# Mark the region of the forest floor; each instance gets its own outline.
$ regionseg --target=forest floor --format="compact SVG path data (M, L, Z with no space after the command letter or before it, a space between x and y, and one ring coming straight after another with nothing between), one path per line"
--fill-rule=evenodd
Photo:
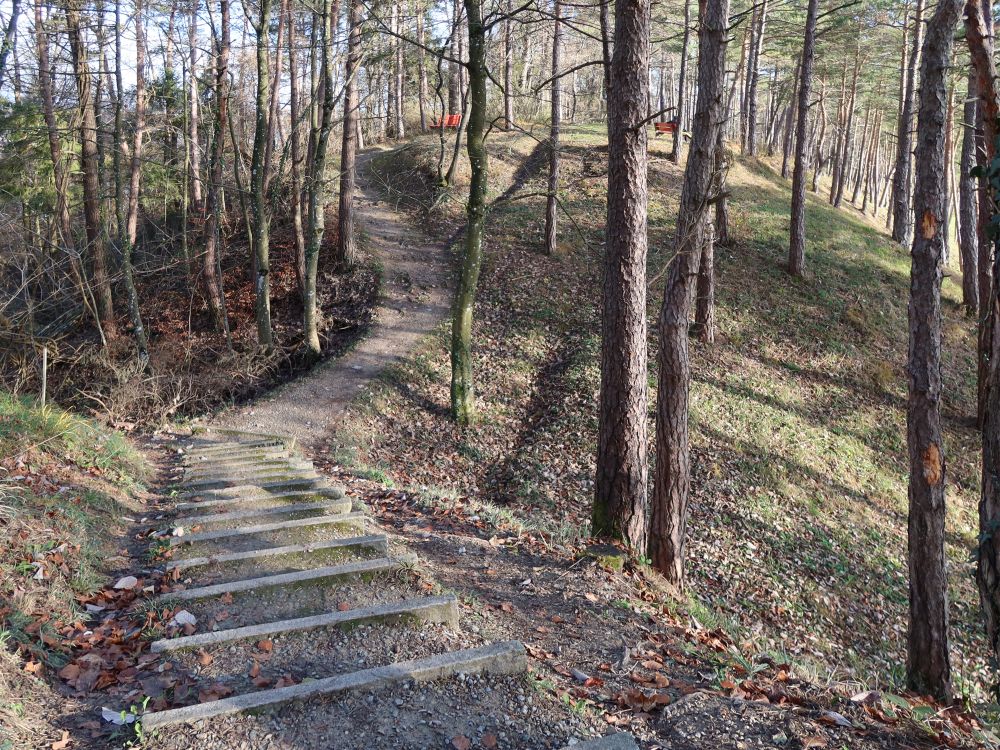
M306 450L318 467L367 504L394 544L419 553L421 576L461 598L464 639L523 640L530 656L527 685L428 686L419 721L469 723L451 747L518 747L496 743L496 722L547 727L539 747L561 747L570 737L628 729L647 748L899 748L999 746L982 727L989 680L967 554L975 538L976 436L969 419L974 398L973 324L961 315L956 279L945 280L946 448L950 467L949 546L956 686L981 717L907 694L901 685L906 611L905 331L908 255L855 210L835 210L814 196L808 206L807 278L793 281L783 272L788 226L788 185L764 162L740 162L730 173L734 246L717 250L717 344L693 344L692 438L695 479L689 535L689 594L672 595L644 563L587 538L598 388L600 262L606 186L606 146L601 125L568 128L564 153L564 216L559 255L542 256L543 202L527 195L542 190L544 153L529 135L496 134L490 138L495 203L491 212L474 335L481 423L462 432L448 420L448 330L443 322L366 384L347 408L331 392L317 393L290 414L307 428ZM51 540L36 538L31 519L41 512L46 530L80 511L5 499L0 531L13 534L1 580L13 582L18 614L3 612L0 642L15 639L20 658L0 662L0 724L42 741L22 746L97 747L105 735L93 718L106 690L139 695L144 663L96 672L98 683L83 691L66 657L94 647L114 649L121 632L91 632L70 619L83 603L120 607L110 583L129 563L117 519L150 511L142 503L123 497L86 529L60 529ZM37 422L13 400L0 411L0 440L10 480L65 505L79 505L77 483L106 479L108 457L118 455L123 487L144 473L112 434ZM451 192L432 188L436 139L423 137L376 160L384 209L401 225L384 233L398 239L413 225L452 251L462 220L465 164ZM676 213L681 171L666 159L668 143L651 143L650 320L654 321ZM217 745L282 747L274 725L312 726L313 708L291 708L273 717L251 715L230 725L244 732ZM66 538L87 539L91 581L57 603L37 605L57 585L69 592ZM360 696L328 710L335 721L347 722L380 746L369 704ZM461 704L471 696L489 709L474 716ZM409 705L412 696L387 692L388 705ZM56 487L39 484L66 471L73 473Z
M806 279L786 275L789 186L766 161L737 161L730 173L733 246L717 249L717 343L693 344L692 443L695 479L688 554L689 592L681 601L662 592L653 573L637 562L619 572L586 554L597 410L601 252L606 180L606 143L601 126L569 127L563 151L563 215L559 255L542 256L543 198L516 196L544 191L537 140L523 134L490 137L492 185L513 187L494 190L474 333L480 424L461 431L448 418L448 329L443 324L412 357L390 370L352 407L343 426L312 456L366 500L431 566L434 575L474 604L502 637L524 637L542 677L572 705L596 712L644 737L675 742L654 707L633 712L623 685L612 678L652 633L667 627L668 652L688 640L715 644L716 654L697 658L696 676L673 677L728 696L754 695L754 681L787 691L781 677L792 675L836 706L862 695L865 716L902 734L878 742L905 746L930 738L927 705L898 713L903 684L907 609L906 548L905 356L909 255L855 208L833 209L818 194L809 197ZM944 416L950 474L948 529L955 685L963 699L988 710L991 681L969 557L976 535L977 437L971 421L975 401L974 322L962 314L957 270L944 281ZM449 194L431 188L437 143L421 138L393 161L415 222L449 238L462 223L464 177ZM650 141L650 332L662 294L661 270L669 256L683 170L667 160L669 144ZM574 669L606 681L598 690L583 689L572 676ZM635 664L628 679L648 688ZM861 746L858 736L826 740ZM511 551L499 565L493 552Z

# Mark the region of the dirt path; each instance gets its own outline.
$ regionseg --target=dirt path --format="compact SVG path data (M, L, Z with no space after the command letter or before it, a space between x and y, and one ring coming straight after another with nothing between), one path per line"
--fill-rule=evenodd
M388 366L400 360L447 315L449 300L447 288L449 281L447 252L444 246L426 237L409 223L408 217L383 199L369 170L371 160L379 152L371 151L359 157L358 182L361 194L356 200L356 219L363 233L366 247L382 264L382 291L371 330L349 353L322 363L309 372L274 390L254 402L221 412L211 422L217 426L293 437L306 446L312 445L335 429L349 403Z

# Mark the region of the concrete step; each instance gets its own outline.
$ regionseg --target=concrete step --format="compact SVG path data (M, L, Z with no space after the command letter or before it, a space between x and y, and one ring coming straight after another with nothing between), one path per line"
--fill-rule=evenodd
M259 473L265 470L271 471L290 468L315 468L311 462L287 458L280 458L271 460L260 460L253 462L204 465L197 465L187 468L184 473L185 479L205 478L219 476L240 476L248 474Z
M329 612L323 614L260 624L155 641L151 646L153 653L208 647L240 640L260 640L274 635L377 621L382 622L397 619L412 618L423 622L448 624L454 627L458 624L459 615L456 596L450 594L445 596L416 598L369 607Z
M229 441L195 442L180 445L187 455L215 455L235 451L244 450L273 448L286 449L287 447L283 441L275 439L263 439L243 441Z
M328 566L302 571L231 581L229 582L165 593L161 595L161 599L186 601L221 596L225 594L235 594L275 587L293 586L328 581L341 578L350 578L379 573L415 564L417 556L411 553L395 558L388 557L350 562L340 565Z
M205 488L190 490L178 495L178 499L186 500L201 497L207 500L247 493L264 494L271 492L277 493L310 488L310 489L328 487L322 477L299 477L289 479L277 481L261 481L220 488Z
M562 750L639 750L638 744L631 733L622 732L613 734L598 738L584 741L579 743L562 748Z
M184 488L189 490L204 489L218 489L238 486L246 484L266 485L276 482L304 479L317 480L322 477L312 468L297 469L293 468L280 468L273 470L265 470L251 474L239 476L219 476L190 480L186 479L182 481Z
M271 557L278 557L287 555L308 554L324 550L332 550L371 549L385 556L388 552L388 541L386 535L367 535L361 536L337 538L302 544L285 545L277 547L269 547L238 552L221 553L213 555L176 559L166 563L165 570L170 571L175 569L184 570L196 567L254 560Z
M177 518L172 522L172 526L187 529L199 526L206 530L211 526L225 522L249 520L287 514L291 515L295 514L299 517L304 517L310 513L319 513L327 515L350 512L352 507L351 501L347 499L339 500L315 501L292 503L201 515L186 516Z
M223 715L278 705L291 701L341 693L351 690L372 690L407 681L421 682L440 679L460 674L511 674L526 671L527 661L524 646L518 641L507 641L477 648L457 651L373 668L285 687L258 691L190 706L157 712L145 712L141 719L143 730L148 731L173 724L193 722Z
M308 526L327 525L339 525L356 526L363 529L366 517L364 512L352 512L300 519L289 520L224 529L193 533L170 538L170 546L193 545L201 543L218 541L235 537L258 535L266 532L290 530Z
M276 459L288 458L292 455L284 448L257 448L253 449L240 450L213 455L195 454L183 456L182 463L186 466L215 465L231 462L236 463L255 460L272 458Z
M339 486L314 490L292 491L274 494L247 494L236 497L196 501L187 501L175 504L175 509L179 511L201 510L210 508L220 510L228 508L236 509L253 505L275 502L302 502L308 500L336 500L345 498L344 491Z

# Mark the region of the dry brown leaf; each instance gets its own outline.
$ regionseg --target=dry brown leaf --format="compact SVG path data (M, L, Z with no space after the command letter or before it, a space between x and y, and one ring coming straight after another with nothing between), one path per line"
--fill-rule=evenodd
M257 646L259 650L265 653L270 653L273 649L273 642L269 639L258 641Z
M497 736L491 733L488 733L483 735L481 742L483 746L487 750L495 750L498 745Z
M829 742L823 737L819 735L810 735L802 738L801 742L803 750L808 750L811 748L826 748Z
M70 736L69 731L63 730L62 734L62 738L58 741L51 743L51 750L66 750L70 743Z
M455 750L470 750L471 746L471 742L465 735L458 735L453 737L451 743Z
M206 651L204 649L200 649L197 654L199 662L201 666L206 667L210 665L214 661L214 657Z

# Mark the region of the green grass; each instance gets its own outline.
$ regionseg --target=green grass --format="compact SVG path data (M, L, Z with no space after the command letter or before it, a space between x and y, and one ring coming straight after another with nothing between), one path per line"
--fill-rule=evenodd
M907 611L906 552L907 469L905 432L908 254L854 208L834 209L819 195L808 196L806 278L786 274L790 186L764 161L737 161L730 173L732 248L716 248L718 341L713 347L692 343L691 426L693 481L688 557L689 585L703 614L739 632L752 649L811 661L840 676L845 653L854 679L893 684L903 661ZM449 371L447 330L439 331L416 358L394 369L357 416L359 459L370 465L397 467L411 484L437 487L499 511L492 518L512 528L560 526L586 535L591 500L599 378L599 312L607 156L602 125L567 127L561 193L578 227L563 219L560 254L547 258L540 253L544 199L531 198L498 204L491 210L474 334L481 423L472 431L457 430L447 419ZM951 578L953 663L970 695L982 697L990 678L967 555L976 537L977 435L967 424L975 403L974 324L960 311L960 276L955 268L942 290L945 447L949 471L948 544ZM662 296L662 265L670 258L682 170L666 160L668 145L651 142L648 277L658 279L649 290L651 395L655 393L656 317ZM492 193L500 194L536 144L524 136L494 135L491 139ZM524 194L543 189L544 170L522 186ZM461 221L459 204L438 208ZM417 148L406 157L405 169L413 172Z

